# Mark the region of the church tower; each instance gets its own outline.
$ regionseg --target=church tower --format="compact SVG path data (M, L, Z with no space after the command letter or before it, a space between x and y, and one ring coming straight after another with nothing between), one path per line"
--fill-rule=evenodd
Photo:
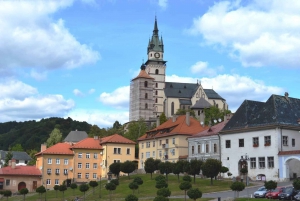
M148 59L146 63L145 62L146 67L146 71L150 76L154 78L153 93L154 104L153 105L153 117L155 117L161 114L163 110L164 92L165 83L166 67L166 61L163 60L164 52L164 48L162 36L161 38L158 33L159 32L157 23L157 19L155 18L153 34L151 38L149 41L147 49Z

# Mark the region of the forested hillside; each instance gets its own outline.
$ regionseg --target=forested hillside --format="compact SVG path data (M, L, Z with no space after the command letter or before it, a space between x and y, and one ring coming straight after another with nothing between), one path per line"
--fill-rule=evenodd
M92 126L86 122L80 122L67 117L67 119L52 117L54 118L49 118L38 121L32 120L34 121L17 122L13 121L13 122L0 123L0 150L7 150L11 147L17 144L21 144L24 150L27 151L33 149L39 151L41 144L45 142L49 137L49 135L57 124L63 135L63 140L71 130L76 130L89 132Z

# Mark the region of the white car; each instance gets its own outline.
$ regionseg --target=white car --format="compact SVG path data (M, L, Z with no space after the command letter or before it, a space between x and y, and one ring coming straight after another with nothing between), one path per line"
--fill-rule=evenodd
M264 186L262 187L261 187L256 191L254 193L254 197L257 198L264 198L266 194L268 191Z

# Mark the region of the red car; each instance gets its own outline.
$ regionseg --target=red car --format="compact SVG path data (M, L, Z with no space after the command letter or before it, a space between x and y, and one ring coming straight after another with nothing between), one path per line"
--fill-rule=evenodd
M284 188L285 187L277 187L277 188L273 190L268 192L265 197L271 199L278 199L278 195L281 193Z

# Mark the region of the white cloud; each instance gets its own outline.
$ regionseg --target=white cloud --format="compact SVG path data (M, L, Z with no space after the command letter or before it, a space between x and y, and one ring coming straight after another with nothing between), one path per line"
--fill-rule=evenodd
M100 58L99 53L93 50L85 44L80 44L64 25L64 23L62 19L55 21L50 17L50 15L73 4L73 0L55 1L48 0L42 1L0 1L0 42L0 53L2 51L0 63L1 68L22 67L46 68L51 69L64 67L67 68L74 68L89 63L94 63Z
M166 9L168 1L169 0L158 0L158 4L162 9Z
M80 121L85 121L91 124L95 124L99 126L101 128L105 128L112 127L112 126L115 121L119 121L122 124L128 122L129 118L129 112L127 111L111 111L93 110L77 109L73 110L67 115L64 117L70 117L73 119Z
M119 109L124 108L128 109L129 107L129 101L130 87L129 86L125 86L118 88L110 93L104 92L100 95L99 100L101 102L106 105L109 105L115 108Z
M294 67L299 68L300 46L300 0L286 0L288 1L274 0L262 1L258 0L254 0L243 6L238 3L242 1L228 2L230 1L223 1L216 3L203 15L194 20L193 25L189 30L190 33L196 35L201 34L207 43L211 45L217 45L227 49L230 56L239 59L244 66L257 66L276 65L282 67Z
M37 72L36 70L32 69L30 73L30 76L35 79L39 81L44 80L47 78L47 72Z
M197 80L201 80L200 79L188 77L180 77L176 75L174 75L168 76L167 74L166 78L166 82L172 82L187 83L197 83Z
M74 89L73 92L74 95L79 97L83 97L85 95L78 89Z
M74 101L70 99L66 100L62 95L56 94L43 95L39 94L37 89L33 87L19 81L14 80L6 81L0 83L0 89L2 93L0 95L0 122L11 121L20 121L45 118L56 116L63 116L72 109L75 105Z
M93 88L88 91L89 94L93 94L95 92L95 88L94 90Z
M195 74L201 74L202 76L204 75L213 76L217 74L215 73L217 73L215 69L209 68L208 69L208 64L207 62L199 61L198 62L194 64L191 68L191 72Z

